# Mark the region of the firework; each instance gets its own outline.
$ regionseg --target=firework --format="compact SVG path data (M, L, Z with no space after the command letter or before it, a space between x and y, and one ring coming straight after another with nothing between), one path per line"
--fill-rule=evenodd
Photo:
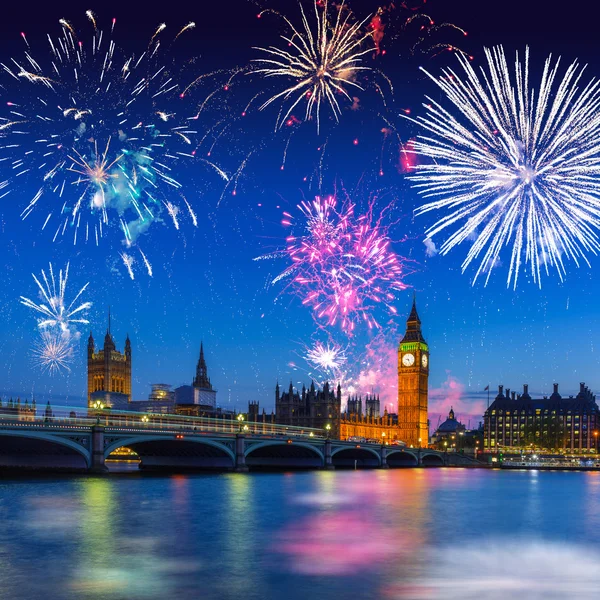
M85 284L69 303L66 298L69 269L69 262L63 270L59 270L58 281L55 276L53 267L50 262L48 276L43 269L39 278L32 274L34 280L38 287L42 302L37 303L25 297L20 297L21 303L43 316L37 320L39 329L58 328L64 335L76 324L88 324L85 314L93 304L89 302L78 303L80 298L90 283Z
M363 32L363 27L369 22L370 16L362 21L351 21L351 12L346 9L344 2L337 9L337 15L330 19L327 0L320 2L314 0L314 12L316 27L314 32L301 3L299 4L302 20L302 29L296 27L287 17L283 17L291 32L282 37L289 49L285 50L272 46L268 48L255 48L267 54L266 58L254 59L261 67L255 71L269 78L284 78L289 85L266 101L260 109L264 109L274 102L281 100L283 104L276 128L282 127L299 104L306 100L305 119L315 118L319 131L322 107L328 105L335 119L339 120L341 109L337 96L342 96L352 105L353 99L348 90L364 90L355 80L359 72L371 70L362 64L362 57L374 51L371 29Z
M331 343L324 344L321 342L315 342L313 346L306 349L305 360L315 368L321 369L328 372L334 372L339 370L347 361L347 357L344 350L339 344Z
M55 332L46 330L41 333L41 339L34 344L33 353L34 359L43 372L48 372L52 375L62 371L70 371L70 363L72 363L74 356L73 348L69 334L62 332Z
M124 252L120 253L124 266L126 267L129 277L134 281L135 277L133 270L133 265L135 261L134 257Z
M600 82L594 79L584 85L582 81L584 69L574 62L559 76L559 61L546 60L539 88L531 88L529 82L529 53L527 48L524 63L517 53L514 70L509 67L502 47L486 49L487 69L477 73L465 57L458 55L463 77L451 70L444 70L442 78L432 78L457 111L452 112L430 98L425 106L427 114L414 120L428 132L414 143L414 151L431 161L416 166L412 180L421 195L431 200L417 209L417 214L442 211L443 215L427 232L428 238L454 228L439 249L443 255L464 242L472 242L462 265L463 272L474 262L478 262L473 283L483 274L487 285L493 268L500 265L505 246L510 257L507 284L516 287L520 270L526 267L534 282L541 286L541 273L555 269L561 281L565 274L565 258L589 264L587 253L596 254L600 248L598 233L600 219Z
M173 176L174 166L194 158L193 141L197 132L191 126L180 97L186 72L180 61L168 61L161 50L164 23L158 27L147 46L134 55L124 54L113 38L115 20L109 32L103 31L95 14L87 10L91 33L78 35L72 24L64 19L60 19L61 31L58 36L48 36L48 53L41 53L23 37L26 47L23 55L1 64L3 94L9 100L0 111L0 162L10 176L0 183L0 196L9 193L24 179L37 189L20 215L24 220L38 207L46 211L43 228L53 222L54 239L71 231L75 240L98 240L114 223L125 235L127 245L135 242L130 233L144 230L164 209L166 199L182 186ZM226 176L217 166L202 158L203 163ZM195 26L190 22L178 32L177 37Z
M387 210L382 210L376 219L373 214L374 207L372 202L367 213L359 216L355 215L355 205L347 200L338 210L336 197L331 196L326 198L317 197L313 202L302 202L299 208L305 220L303 235L288 237L285 255L292 264L275 278L273 283L287 280L290 288L301 295L303 304L312 308L316 321L331 326L339 324L344 331L351 334L358 323L363 322L370 328L378 328L379 324L374 314L376 305L385 306L390 314L396 314L393 304L396 292L405 289L404 277L409 273L408 261L393 251L387 225L383 223ZM293 216L284 212L283 225L292 226Z

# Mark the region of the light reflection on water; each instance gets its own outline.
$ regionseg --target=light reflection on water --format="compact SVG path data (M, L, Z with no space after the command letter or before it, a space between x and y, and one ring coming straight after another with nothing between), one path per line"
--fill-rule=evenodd
M600 477L598 473L510 472L435 469L409 470L210 475L70 477L20 478L0 483L0 597L15 599L162 599L171 597L212 599L321 598L457 599L506 598L525 593L529 599L596 598L600 584Z

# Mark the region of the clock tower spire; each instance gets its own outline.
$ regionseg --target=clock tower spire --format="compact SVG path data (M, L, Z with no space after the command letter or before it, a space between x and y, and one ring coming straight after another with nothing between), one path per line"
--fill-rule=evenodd
M413 297L412 309L407 320L406 331L399 345L398 354L398 425L400 429L399 438L409 446L418 447L426 447L428 443L428 387L429 365L429 349L421 330L421 323L416 306L416 297Z

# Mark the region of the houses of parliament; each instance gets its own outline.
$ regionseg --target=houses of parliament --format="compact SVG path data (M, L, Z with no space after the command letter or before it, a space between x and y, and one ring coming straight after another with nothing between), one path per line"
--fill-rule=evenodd
M340 385L334 386L326 382L320 390L313 383L296 390L291 381L286 392L277 384L275 390L275 410L269 413L259 410L259 401L250 402L246 418L252 422L274 423L299 427L328 429L331 436L345 440L376 440L387 443L404 442L407 446L420 447L428 445L428 402L429 348L423 336L415 298L407 320L406 330L398 345L397 413L388 413L387 408L381 413L379 396L374 394L363 396L347 397L346 408L342 410L342 390ZM192 385L181 386L173 391L168 384L153 384L149 400L131 401L132 346L128 336L125 341L124 352L119 352L111 334L110 313L103 349L96 348L93 334L89 336L87 354L88 384L88 408L93 409L99 402L105 408L153 413L174 413L192 416L217 416L221 418L234 417L234 411L217 408L215 392L209 378L202 344L195 376Z
M274 423L307 428L323 428L328 424L331 428L331 435L344 440L376 440L387 443L402 442L411 447L426 447L428 443L428 401L429 349L421 330L421 323L414 299L412 308L407 320L406 331L398 346L398 414L388 413L386 408L381 415L379 395L366 395L364 399L360 396L347 397L346 410L342 412L342 391L339 384L335 390L327 381L321 390L315 388L314 381L309 387L303 386L301 390L295 389L291 381L287 391L282 392L278 383L275 390L275 411L270 413L260 412L258 402L250 402L248 412L248 419L253 422Z

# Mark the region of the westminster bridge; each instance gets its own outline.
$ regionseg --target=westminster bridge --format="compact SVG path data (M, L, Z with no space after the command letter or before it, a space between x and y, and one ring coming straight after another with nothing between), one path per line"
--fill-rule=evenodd
M241 419L219 419L136 413L122 411L76 414L83 409L61 408L59 416L54 409L52 415L25 419L18 415L0 414L0 468L71 470L94 472L107 471L106 460L119 448L127 447L139 456L140 468L155 469L210 469L244 471L258 469L304 468L309 469L414 467L455 466L461 457L426 449L408 448L404 446L342 441L329 438L326 431L271 424L246 422Z

